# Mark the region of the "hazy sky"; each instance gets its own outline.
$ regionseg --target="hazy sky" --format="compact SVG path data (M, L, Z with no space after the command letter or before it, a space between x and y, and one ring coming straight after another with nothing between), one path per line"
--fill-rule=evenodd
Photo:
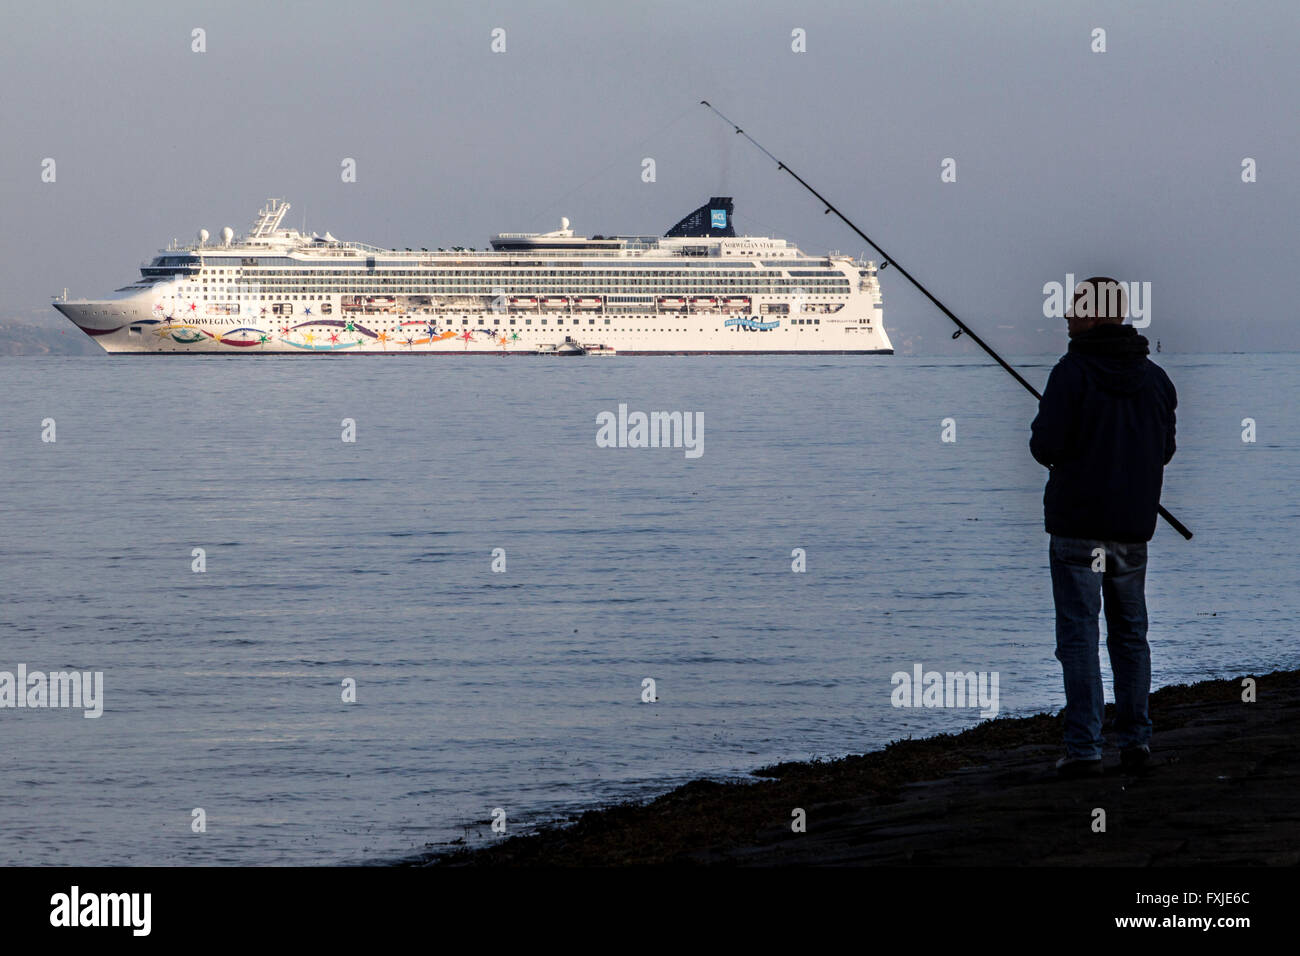
M1294 284L1300 235L1300 3L788 2L102 3L82 3L8 3L0 13L0 272L6 313L42 308L64 286L75 296L102 294L137 277L139 263L170 239L230 225L242 233L268 195L289 198L291 224L386 246L483 246L492 232L552 229L565 214L580 233L660 233L713 194L733 195L741 231L790 238L809 252L864 252L864 243L697 103L707 97L821 190L961 316L1008 352L1051 352L1065 345L1063 322L1043 317L1043 283L1098 273L1151 284L1151 336L1179 351L1295 349ZM883 277L886 324L899 346L917 351L974 352L921 297L888 270ZM340 162L356 159L357 183L342 183ZM957 182L940 182L940 163L955 159ZM1258 182L1242 183L1244 157L1256 160ZM206 30L206 53L190 51L195 27ZM656 161L657 182L641 181L644 157ZM56 160L56 183L40 180L46 157ZM791 51L794 29L806 30L806 53ZM1091 52L1097 27L1106 29L1106 53ZM506 52L490 50L496 27L505 29Z

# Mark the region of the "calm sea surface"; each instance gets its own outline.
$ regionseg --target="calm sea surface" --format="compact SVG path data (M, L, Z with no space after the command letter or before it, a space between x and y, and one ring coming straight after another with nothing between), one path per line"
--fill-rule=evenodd
M838 755L978 723L976 710L893 709L890 675L920 662L927 669L997 671L1003 715L1061 706L1041 505L1044 475L1025 447L1035 402L998 369L972 361L846 357L536 359L342 358L3 358L0 669L103 671L104 716L91 720L72 710L0 709L0 864L322 864L397 859L443 841L492 839L484 821L500 806L513 830L591 804L658 793L697 775L730 776L779 760ZM1300 355L1159 356L1179 390L1179 451L1167 472L1164 504L1197 532L1187 543L1162 523L1151 548L1148 587L1156 684L1297 666ZM704 413L704 451L597 448L596 415L619 407ZM1040 387L1055 357L1018 361ZM956 419L957 442L940 442L941 419ZM658 703L640 702L645 677L656 680ZM794 548L806 549L807 573L791 573ZM1258 422L1254 445L1240 439L1245 417ZM356 420L356 442L341 442L342 419ZM193 548L206 550L206 572L192 572ZM42 420L55 419L56 442L41 441ZM193 809L206 812L206 833L191 831ZM356 680L356 704L341 700L344 680ZM490 570L496 548L505 549L505 573Z

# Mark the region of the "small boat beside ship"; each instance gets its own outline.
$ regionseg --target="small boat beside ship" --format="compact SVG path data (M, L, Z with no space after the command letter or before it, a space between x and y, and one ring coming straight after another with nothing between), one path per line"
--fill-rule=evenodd
M566 336L562 343L549 343L538 346L534 353L538 355L565 356L574 357L587 356L600 357L617 355L617 350L605 344L584 344L577 341L570 336Z

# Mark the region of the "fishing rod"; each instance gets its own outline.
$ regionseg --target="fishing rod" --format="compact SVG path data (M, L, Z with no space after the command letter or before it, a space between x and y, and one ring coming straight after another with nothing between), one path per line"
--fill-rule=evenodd
M958 327L951 337L955 339L965 334L1036 398L1041 400L1041 393L924 286L840 211L805 180L706 100L702 100L701 104L707 107L769 158L777 164L779 170L785 171L825 206L825 213L833 213L877 252L881 259L881 270L891 265L948 318ZM1158 512L1183 538L1191 540L1193 533L1161 505L1157 505Z

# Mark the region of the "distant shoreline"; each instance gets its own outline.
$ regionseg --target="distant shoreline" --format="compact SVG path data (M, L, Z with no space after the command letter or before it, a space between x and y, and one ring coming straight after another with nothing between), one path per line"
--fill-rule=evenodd
M1300 858L1300 670L1256 676L1256 702L1242 702L1243 677L1161 688L1150 698L1155 735L1151 770L1140 778L1120 773L1116 753L1108 748L1104 777L1080 781L1057 780L1051 765L1062 750L1060 714L990 720L961 733L895 741L881 750L824 762L789 762L755 771L756 784L694 780L646 803L628 802L588 811L573 819L476 849L445 848L398 865L469 866L610 866L656 864L802 865L1069 865L1073 866L1246 865L1296 865ZM795 807L806 811L806 833L792 832ZM1094 830L1095 809L1107 811L1106 832Z
M104 357L109 355L92 340L65 319L56 316L52 319L0 318L0 357ZM897 350L889 358L907 360L937 361L960 360L961 364L988 365L992 362L981 354L959 351L923 352ZM1162 353L1151 352L1152 360L1162 361L1171 358L1219 357L1237 355L1277 356L1300 354L1300 348L1287 350L1195 352L1166 348ZM1062 335L1060 348L1040 353L1008 353L1005 357L1015 365L1043 362L1054 362L1064 352L1065 340ZM778 356L836 355L839 353L791 353L773 353ZM156 353L139 353L147 358ZM732 357L744 357L742 353ZM747 353L755 356L763 353ZM899 330L888 330L893 334Z

